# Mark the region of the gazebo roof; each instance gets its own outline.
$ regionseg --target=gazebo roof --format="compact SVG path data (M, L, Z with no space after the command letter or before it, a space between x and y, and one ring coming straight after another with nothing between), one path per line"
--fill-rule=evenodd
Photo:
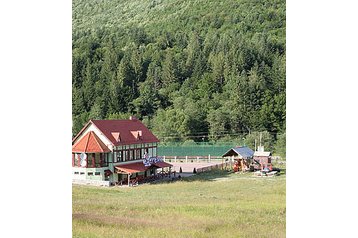
M249 148L250 147L244 146L237 146L239 147L235 147L226 152L222 157L231 156L240 156L244 158L248 158L253 156L254 155L254 151Z
M82 137L77 143L72 146L72 152L81 153L103 153L110 152L110 150L100 139L93 131L90 131Z

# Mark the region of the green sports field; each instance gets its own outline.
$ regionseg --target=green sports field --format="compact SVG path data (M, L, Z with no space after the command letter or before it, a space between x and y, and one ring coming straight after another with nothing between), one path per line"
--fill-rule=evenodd
M268 178L254 177L250 174L235 174L224 171L213 171L187 178L184 180L167 183L141 185L137 187L127 188L112 187L108 188L73 185L73 237L219 237L285 237L286 227L286 175Z

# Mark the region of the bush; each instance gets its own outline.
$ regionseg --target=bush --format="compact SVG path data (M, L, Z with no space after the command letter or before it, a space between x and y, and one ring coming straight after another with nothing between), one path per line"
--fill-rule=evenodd
M196 144L194 140L187 140L181 145L184 146L195 146Z
M286 133L282 133L284 134L278 134L277 139L274 150L276 154L280 155L281 157L286 158Z

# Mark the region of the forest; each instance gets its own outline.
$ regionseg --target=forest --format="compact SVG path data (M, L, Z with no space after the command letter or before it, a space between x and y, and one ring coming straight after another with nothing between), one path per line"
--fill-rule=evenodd
M149 127L162 143L191 141L198 142L215 142L257 138L261 131L264 138L275 151L284 154L286 131L286 8L284 0L229 0L223 1L207 0L72 0L72 111L74 136L91 119L128 119L130 115L134 115Z

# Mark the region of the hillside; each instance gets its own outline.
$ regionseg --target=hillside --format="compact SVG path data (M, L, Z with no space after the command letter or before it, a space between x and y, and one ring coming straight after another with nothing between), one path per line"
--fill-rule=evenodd
M73 131L75 135L90 118L97 119L127 118L132 114L144 121L163 142L188 140L201 141L231 140L254 131L266 131L272 139L283 138L285 131L286 98L285 79L285 1L251 1L177 0L111 0L73 0Z

